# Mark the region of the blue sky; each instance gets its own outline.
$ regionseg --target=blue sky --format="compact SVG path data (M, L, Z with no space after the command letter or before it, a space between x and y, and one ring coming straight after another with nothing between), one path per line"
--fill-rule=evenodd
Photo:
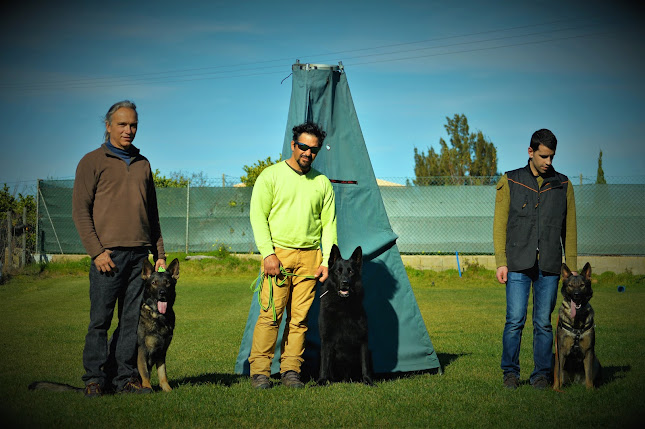
M100 145L104 129L101 118L113 102L129 98L138 105L140 126L134 143L160 172L201 172L219 181L223 174L235 178L244 174L242 166L280 154L291 92L291 66L295 61L344 65L376 177L401 182L414 177L413 148L438 150L447 116L466 114L472 131L481 130L497 147L499 172L525 165L530 134L540 128L550 128L560 140L554 167L567 175L596 178L598 152L602 149L605 177L639 176L644 184L645 151L641 127L645 98L644 30L639 22L642 12L629 2L581 1L457 1L248 1L181 2L24 2L4 8L0 24L0 181L15 186L42 178L72 178L81 156Z

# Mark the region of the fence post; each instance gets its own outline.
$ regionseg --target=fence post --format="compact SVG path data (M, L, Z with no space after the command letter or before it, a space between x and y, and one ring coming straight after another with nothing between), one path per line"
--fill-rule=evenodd
M35 242L35 253L39 254L40 256L39 239L39 216L40 194L40 183L41 179L37 179L37 183L36 204L36 218L35 220L36 224L35 229L36 233ZM39 259L42 260L42 254Z
M190 180L187 185L187 195L186 202L187 206L186 213L186 217L185 238L185 253L188 254L189 250L189 217L190 195Z
M23 208L22 224L24 228L22 235L22 248L21 263L21 267L25 267L26 263L26 237L28 232L27 223L27 209L25 205Z
M13 265L12 242L13 238L12 217L12 212L10 209L7 213L7 246L8 254L6 260L7 269L11 269Z

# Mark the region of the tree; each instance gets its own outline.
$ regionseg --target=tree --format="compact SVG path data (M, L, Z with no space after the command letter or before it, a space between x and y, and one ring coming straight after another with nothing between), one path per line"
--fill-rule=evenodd
M0 190L0 218L6 222L4 215L11 210L12 214L12 227L22 226L21 230L12 231L16 234L26 234L26 244L28 249L35 250L36 234L35 236L36 226L36 201L34 195L25 195L18 193L16 198L15 192L11 192L6 182ZM27 220L26 225L22 225L22 215L26 207ZM7 226L3 223L0 227L1 230ZM0 248L4 250L4 242Z
M260 160L256 163L251 166L243 165L243 169L246 174L240 177L241 182L246 186L252 187L260 174L265 168L269 166L277 163L282 160L281 156L275 161L273 161L270 156L264 160Z
M473 142L473 147L474 157L469 170L469 176L493 176L497 175L497 164L496 149L494 145L486 140L482 132L478 131Z
M169 177L162 175L158 168L153 173L153 179L156 188L181 188L188 187L189 183L191 187L207 186L210 181L203 171L197 173L193 173L189 176L185 172L177 171L171 172Z
M415 146L414 150L415 174L416 178L413 182L416 186L432 184L430 177L436 177L449 178L446 183L454 183L454 178L485 176L497 176L497 164L496 149L493 143L488 140L480 130L471 134L466 115L455 114L453 118L446 117L447 123L444 127L449 136L450 145L441 137L439 142L440 154L435 153L434 148L429 148L427 156L423 151L419 152Z
M598 160L598 166L596 184L605 184L607 183L604 176L604 172L602 166L602 154L603 156L602 150L600 150Z

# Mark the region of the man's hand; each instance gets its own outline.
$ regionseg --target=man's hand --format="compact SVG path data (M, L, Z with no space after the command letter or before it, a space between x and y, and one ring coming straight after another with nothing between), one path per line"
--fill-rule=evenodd
M166 267L166 263L165 259L158 259L155 264L155 271L158 271L160 267L164 268L165 271Z
M267 256L264 260L264 276L277 276L281 274L280 270L281 262L275 254Z
M328 267L323 266L321 265L318 269L315 275L319 282L323 283L328 277Z
M108 249L106 249L94 259L94 263L96 267L100 273L109 273L113 270L116 266L109 255L113 252Z
M508 267L506 266L501 266L497 268L496 276L498 281L503 284L507 282L508 271Z

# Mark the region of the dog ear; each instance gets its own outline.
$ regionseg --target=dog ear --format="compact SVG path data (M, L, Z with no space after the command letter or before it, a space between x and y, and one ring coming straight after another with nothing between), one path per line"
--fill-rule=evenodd
M341 257L339 247L335 244L333 244L330 254L328 262L328 267L331 268L336 260L340 258Z
M572 274L570 270L566 264L564 263L563 262L561 269L561 276L563 280L566 280Z
M175 258L170 264L167 268L166 271L170 273L173 279L175 279L175 280L179 278L179 262L177 258Z
M587 262L584 267L581 273L581 274L586 280L590 280L591 278L591 267L589 262Z
M362 263L362 250L361 246L358 246L354 251L351 257L351 260L358 264L360 266Z
M154 268L150 262L148 258L145 258L143 263L142 272L141 276L144 281L148 279L151 275L154 270Z

